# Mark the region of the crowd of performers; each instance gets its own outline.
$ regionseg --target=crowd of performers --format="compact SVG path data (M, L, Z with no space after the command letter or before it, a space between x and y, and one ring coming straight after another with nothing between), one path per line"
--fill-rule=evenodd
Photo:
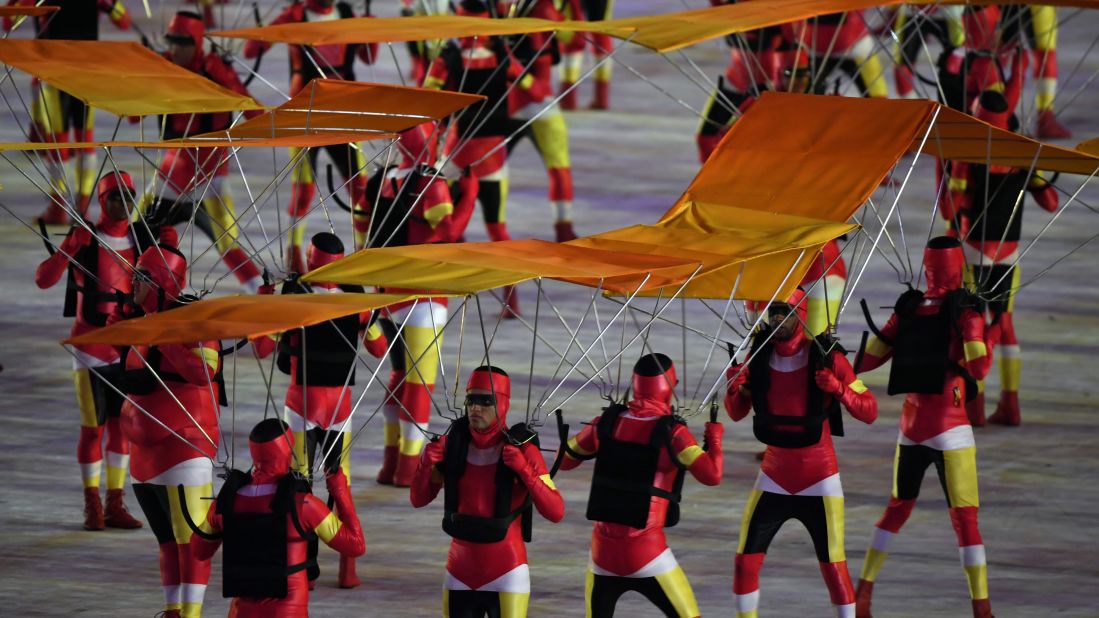
M566 508L553 476L595 459L586 516L594 522L585 590L587 616L611 616L622 593L637 591L670 617L700 615L690 584L667 542L664 529L676 525L685 473L712 487L723 478L722 429L715 405L700 444L672 404L677 372L669 356L650 352L636 361L627 400L610 405L566 441L548 466L535 430L523 423L507 424L512 380L504 369L486 364L469 374L463 415L438 439L428 431L448 300L429 297L253 341L256 356L270 356L289 379L282 417L263 420L250 432L251 472L231 471L213 503L213 460L219 448L219 407L226 404L220 341L141 346L76 345L72 350L80 429L77 453L84 489L86 530L143 527L124 504L126 478L159 545L165 616L199 617L215 552L224 554L223 591L237 616L305 616L321 540L340 554L339 587L357 587L356 558L366 552L363 531L351 494L348 428L359 338L370 355L390 363L384 403L384 456L377 483L408 489L413 507L425 507L443 493L443 529L452 539L444 574L443 616L525 616L531 591L525 544L532 539L533 513L559 523ZM923 257L925 289L907 291L852 364L831 334L847 279L839 242L829 242L792 297L745 307L758 324L747 359L730 360L723 406L734 422L752 416L753 433L766 447L741 520L732 584L738 618L757 617L762 564L771 540L786 521L797 518L807 529L836 615L870 617L873 586L891 542L912 512L927 468L934 464L946 497L976 618L992 616L979 520L974 425L1019 425L1020 354L1013 313L1024 192L1051 213L1059 204L1052 182L1033 170L943 162L939 206L946 233L929 241ZM530 137L545 166L556 240L571 241L573 187L564 110L576 109L583 54L589 47L596 58L593 110L609 108L610 40L582 33L569 36L482 37L411 44L414 79L425 87L479 93L488 97L447 124L424 124L401 133L396 164L370 169L355 143L325 148L348 192L354 249L461 241L479 201L490 240L507 240L508 157L516 136ZM315 234L304 251L307 214L315 207L319 149L294 150L286 272L280 289L267 281L238 239L237 218L227 180L230 155L222 147L167 150L149 187L139 189L127 172L98 164L93 149L52 150L52 193L40 224L76 223L35 272L36 285L47 289L67 277L64 316L74 318L72 335L188 304L188 269L176 226L190 222L204 231L244 290L261 294L362 292L362 287L302 282L298 276L340 259L347 251L337 233ZM1056 17L1052 7L904 7L896 12L895 89L902 96L916 96L927 37L938 40L935 89L947 102L1007 131L1020 130L1018 111L1028 64L1036 81L1036 135L1067 138L1052 109L1056 85ZM847 76L864 96L885 97L890 89L864 14L855 11L732 36L730 63L706 107L696 140L704 162L730 126L765 90L828 93L835 75ZM843 436L843 411L865 424L876 421L878 401L857 375L889 363L889 395L904 395L891 492L854 586L844 554L844 500L833 436ZM203 41L214 12L202 1L205 15L181 10L167 26L165 58L237 92L248 93L237 73ZM91 141L93 109L48 84L35 83L29 137L39 141ZM375 62L376 45L290 46L290 95L315 78L354 80L354 61ZM72 2L38 24L41 38L96 39L100 13L125 30L132 22L119 0ZM611 0L531 1L502 6L464 0L454 8L459 15L607 19ZM168 115L157 122L161 138L183 137L230 127L230 113ZM291 3L272 24L353 17L350 6L327 0ZM999 354L1001 393L994 413L985 418L984 383L996 350ZM504 318L520 315L517 292L503 289ZM322 469L330 502L314 497L311 471ZM243 56L262 57L269 45L250 41ZM84 218L96 193L100 215L94 223ZM444 12L418 1L407 12ZM106 458L106 505L99 491Z

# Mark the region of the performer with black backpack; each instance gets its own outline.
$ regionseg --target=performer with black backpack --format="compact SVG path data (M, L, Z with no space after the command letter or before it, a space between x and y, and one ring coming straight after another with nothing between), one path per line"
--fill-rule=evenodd
M444 490L443 530L452 537L446 568L442 615L466 618L492 617L517 618L526 617L530 586L525 543L531 539L532 504L544 518L556 523L564 517L564 501L551 479L538 446L537 434L523 423L507 428L506 417L510 402L510 377L500 368L485 365L473 370L467 384L466 415L453 423L447 434L425 447L410 492L411 503L417 508L427 505Z
M678 379L671 359L663 354L646 354L635 364L631 384L632 397L627 405L612 404L567 443L561 468L571 470L587 459L596 459L586 517L594 522L590 562L585 590L586 611L589 617L613 616L619 596L633 590L645 596L668 616L692 617L701 615L690 584L666 541L664 529L678 524L680 494L686 470L708 487L719 485L723 474L722 425L716 421L716 408L706 426L704 446L700 447L684 421L672 413L671 398Z
M976 380L984 379L992 363L985 341L985 324L976 300L962 288L964 261L961 242L951 237L937 237L928 242L924 257L927 291L909 290L900 297L888 322L871 340L857 369L861 372L871 370L891 360L888 394L905 394L894 466L893 490L888 506L878 523L861 571L857 595L857 616L869 618L873 583L885 559L888 544L908 519L916 502L926 469L933 463L946 494L963 568L969 585L974 618L991 618L984 547L977 521L979 503L974 435L966 411L966 402L977 395Z
M295 438L286 422L269 417L257 424L249 435L249 447L253 460L252 473L233 470L210 508L202 525L193 531L191 544L198 559L209 560L223 543L223 596L233 598L230 615L239 618L291 618L308 616L309 588L305 572L310 565L307 548L310 539L318 539L352 560L365 552L365 542L346 478L339 468L325 478L329 494L336 507L335 513L310 492L307 484L291 472Z
M772 303L768 310L769 325L756 332L748 362L728 369L729 387L724 406L734 421L740 421L754 409L753 427L756 437L767 445L759 475L745 507L735 562L733 587L738 618L754 618L758 615L759 575L769 544L786 520L799 519L809 531L836 614L841 618L852 618L855 611L855 596L844 555L843 530L844 498L832 436L843 436L841 405L855 418L870 425L877 417L877 400L856 376L838 344L828 337L809 338L804 330L807 308L805 293L799 289L784 303Z

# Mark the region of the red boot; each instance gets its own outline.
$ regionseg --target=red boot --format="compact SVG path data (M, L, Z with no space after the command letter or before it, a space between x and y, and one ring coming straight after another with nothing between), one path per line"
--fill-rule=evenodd
M559 87L560 98L559 103L561 110L571 111L577 109L577 89L573 88L574 82L568 82L561 80Z
M556 242L565 242L573 240L577 238L571 221L559 221L554 224L555 230Z
M590 109L595 110L605 110L609 109L609 93L610 81L595 80L595 92L593 100L590 106Z
M394 487L410 487L414 478L419 462L419 456L415 455L407 455L399 453L396 469L393 480Z
M301 274L306 272L301 247L297 245L292 244L287 247L286 267L288 271Z
M989 422L1001 425L1010 426L1018 426L1021 422L1021 413L1017 391L1003 391L997 406L996 412L988 418Z
M979 392L973 400L966 403L966 414L971 425L975 427L983 427L986 421L985 414L984 392Z
M396 471L398 456L398 446L385 446L383 453L383 461L382 466L377 475L376 482L385 485L390 485L394 484L394 476Z
M994 618L991 608L989 599L982 599L980 600L972 600L973 614L974 618Z
M84 490L84 500L85 504L84 511L84 530L101 530L105 529L104 511L100 496L98 487L86 487Z
M357 587L362 583L356 573L356 563L354 557L341 554L339 563L338 586L344 589L349 589Z
M1039 112L1037 120L1036 137L1043 139L1062 139L1072 137L1072 132L1058 121L1052 110L1044 110Z
M872 618L871 609L871 600L873 588L873 582L868 580L860 579L857 586L856 593L856 618Z
M503 310L501 316L504 319L513 319L521 316L519 305L519 299L517 291L514 286L505 286L502 288L503 298Z
M107 492L107 497L105 519L105 525L109 527L123 529L137 529L142 527L143 523L132 516L128 510L124 502L124 489L109 489Z

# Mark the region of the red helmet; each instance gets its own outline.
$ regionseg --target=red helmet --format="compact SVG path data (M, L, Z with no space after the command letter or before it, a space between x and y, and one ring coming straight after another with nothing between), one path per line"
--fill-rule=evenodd
M660 353L653 353L642 356L634 366L633 371L631 390L634 399L653 399L666 404L670 403L677 380L674 364L668 356Z
M169 23L166 33L168 39L188 40L196 47L196 54L202 50L205 27L203 18L195 12L189 11L179 11L173 17Z
M159 244L145 250L138 260L136 266L137 270L146 273L149 279L157 288L157 295L148 295L143 303L143 309L148 313L158 311L163 308L164 300L179 298L187 283L187 260L178 249L172 246L164 244Z
M940 236L930 240L925 248L924 257L924 266L927 282L927 288L929 292L937 291L941 292L954 290L962 287L964 266L965 262L960 241L956 238L945 236Z
M506 426L506 416L510 406L510 378L504 370L493 366L485 365L477 368L470 374L467 384L467 391L478 390L492 393L496 401L495 405L501 429Z
M344 246L339 237L332 233L323 232L314 235L306 252L307 269L311 271L338 260L344 257Z
M292 460L292 449L294 442L294 436L288 424L280 419L274 418L268 418L258 423L249 434L249 449L252 456L254 472L258 475L273 477L280 477L285 475L290 471Z
M136 191L131 175L124 171L118 171L116 172L109 172L102 176L97 186L98 197L100 206L105 207L107 199L112 193L126 189L132 198Z

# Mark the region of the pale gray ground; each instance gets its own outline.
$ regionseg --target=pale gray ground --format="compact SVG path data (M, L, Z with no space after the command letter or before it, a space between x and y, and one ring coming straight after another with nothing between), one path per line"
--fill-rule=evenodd
M999 617L1098 615L1095 551L1096 476L1093 357L1099 345L1094 247L1088 246L1019 295L1017 317L1025 359L1022 395L1024 426L978 430L983 533L988 551L991 597ZM40 241L10 216L0 217L4 306L0 417L0 467L8 472L0 491L0 615L152 616L162 604L152 532L82 531L79 473L74 459L77 425L68 355L56 345L70 326L60 315L62 290L38 291L32 284L33 267L45 256ZM585 234L658 219L698 169L693 136L696 117L617 66L611 113L579 112L568 114L575 172L577 229ZM437 614L447 539L439 528L440 506L412 510L405 492L373 483L381 452L381 419L372 420L353 450L354 495L364 526L369 553L360 561L363 586L351 592L335 589L335 554L322 551L323 576L310 604L316 616L413 616ZM732 615L731 574L740 514L758 465L751 456L759 449L747 425L727 423L725 480L716 490L687 481L682 523L668 534L706 615ZM927 477L923 500L896 543L879 580L875 606L879 616L962 616L970 607L943 498L934 478ZM847 497L847 547L852 575L856 578L872 527L888 497L900 399L884 397L884 373L876 372L866 380L881 397L881 418L870 428L848 421L848 437L838 441ZM589 472L572 472L558 477L570 512L559 526L538 522L530 550L533 616L581 616L589 527L583 516ZM795 523L776 538L762 576L761 615L819 616L831 613L808 537ZM513 154L510 220L513 236L551 238L542 170L530 145L523 144ZM1095 233L1097 215L1076 204L1062 216L1024 260L1024 280ZM492 348L492 361L508 368L515 379L514 416L523 416L531 334L514 322L502 325ZM660 57L629 47L620 58L700 110L707 96ZM900 204L911 244L923 242L934 191L932 166L924 160ZM236 454L246 452L245 433L263 413L264 391L252 361L238 367ZM663 323L653 329L649 344L672 355L694 390L710 344L692 335L684 369L680 328ZM1068 21L1061 30L1061 73L1067 76L1099 30L1099 14L1085 12ZM40 210L45 200L5 162L0 199L27 221ZM889 304L901 288L881 257L874 259L856 293L875 306ZM1094 111L1099 98L1092 87L1061 116L1081 140L1099 133ZM591 291L550 282L545 287L570 324L579 320ZM242 156L252 188L263 186L272 173L270 150ZM598 413L599 397L591 386L565 407L573 426ZM713 77L724 68L725 53L716 41L688 52ZM556 359L540 344L534 370L535 398L550 381ZM278 48L264 62L263 73L282 87L286 84L285 53ZM216 562L205 609L211 617L226 612ZM853 304L842 319L840 333L851 348L857 344L861 321ZM1071 96L1099 67L1093 53L1062 89ZM562 347L568 336L543 305L540 332ZM713 333L717 321L694 301L687 306L688 323ZM290 190L283 184L278 198L261 204L264 221L272 228ZM636 2L619 8L621 14L677 10L678 3ZM468 372L480 336L470 313L462 370ZM18 140L24 112L3 115L2 140ZM452 389L458 336L457 329L446 333L446 372ZM155 32L174 5L153 1L154 20L139 19L142 29ZM620 602L620 615L656 615L638 596ZM1032 238L1050 216L1029 205L1025 235ZM373 387L354 418L357 429L381 400ZM212 267L217 279L225 270L207 255L194 270L196 278ZM522 286L523 312L533 319L534 285ZM390 59L376 68L378 81L398 81ZM99 135L108 135L115 118L99 113ZM253 90L265 101L282 101L256 81ZM137 168L134 152L117 153L123 167ZM606 344L611 353L620 348L617 324ZM234 187L239 209L247 204L239 176ZM468 236L471 241L485 238L477 217ZM595 334L590 317L580 338L587 344ZM1099 190L1087 188L1080 198L1099 203ZM627 352L625 371L641 351L637 344ZM323 217L313 215L310 231L324 230ZM582 382L574 375L555 400ZM991 410L998 390L995 377L989 384ZM7 156L25 170L32 169L21 156ZM1082 179L1064 179L1061 184L1072 191ZM604 323L615 305L600 303ZM712 365L705 378L707 388L718 375ZM247 235L258 243L263 236L251 225ZM549 427L543 441L552 447L557 441ZM371 69L359 66L359 78L372 79ZM681 307L675 303L667 314L678 321ZM701 433L702 417L693 416L690 425ZM580 101L587 103L591 87L584 84ZM128 37L104 26L109 38ZM601 363L604 354L597 345L592 358ZM236 291L229 279L218 290ZM284 380L274 391L280 405ZM349 237L347 222L336 224ZM135 132L123 123L122 136ZM486 293L482 304L496 306Z

